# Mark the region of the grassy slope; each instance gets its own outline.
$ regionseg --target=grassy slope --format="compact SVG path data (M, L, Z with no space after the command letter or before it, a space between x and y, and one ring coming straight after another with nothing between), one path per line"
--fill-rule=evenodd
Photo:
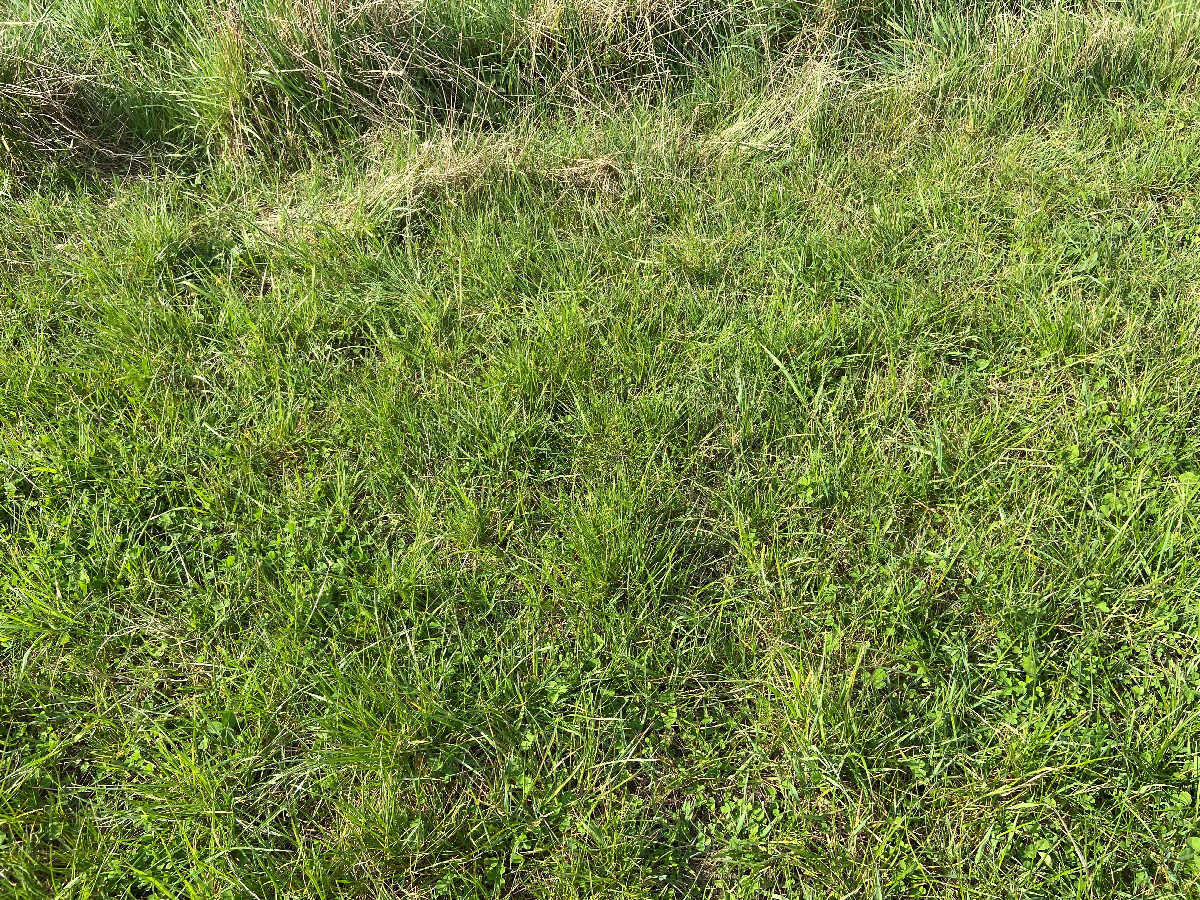
M1188 2L953 13L953 5L764 7L766 63L736 19L680 50L638 42L636 20L562 31L552 67L501 10L471 13L483 50L424 43L459 74L484 60L511 79L487 123L422 104L362 105L387 91L335 52L355 90L329 92L327 109L260 87L288 68L227 59L215 7L111 3L22 5L5 29L1 105L9 150L0 196L0 553L0 885L5 896L844 896L1195 896L1200 722L1197 599L1200 594L1200 9ZM192 15L190 32L155 23L154 12Z

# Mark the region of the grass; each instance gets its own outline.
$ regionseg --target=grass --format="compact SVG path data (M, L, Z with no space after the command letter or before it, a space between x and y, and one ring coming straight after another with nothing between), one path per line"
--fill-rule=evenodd
M522 4L7 0L0 36L0 894L25 898L641 897L1196 897L1200 889L1200 7L1190 0L1065 3L611 1Z

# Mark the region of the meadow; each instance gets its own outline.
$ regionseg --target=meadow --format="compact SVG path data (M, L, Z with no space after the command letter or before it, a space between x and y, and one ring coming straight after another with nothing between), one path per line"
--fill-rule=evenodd
M1181 0L6 0L0 3L0 896L16 898L1095 898L1200 897L1200 2Z

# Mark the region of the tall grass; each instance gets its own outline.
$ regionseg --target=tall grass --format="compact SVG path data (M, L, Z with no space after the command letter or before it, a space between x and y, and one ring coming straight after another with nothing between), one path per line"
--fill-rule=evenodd
M1193 29L1185 8L1155 6L1151 21L1139 21L1138 8L1111 4L1070 7L1057 3L1016 15L1004 4L839 0L715 4L698 0L494 3L373 1L356 5L249 0L233 3L112 0L84 3L58 1L13 6L0 46L0 94L4 143L12 163L71 156L115 170L137 164L193 162L241 154L300 155L389 126L471 121L494 129L536 109L577 108L619 95L662 96L690 86L723 59L742 68L750 79L769 68L819 58L846 76L865 68L892 67L906 78L926 78L924 105L935 119L960 96L976 97L982 120L1048 115L1073 97L1103 96L1111 89L1178 90L1194 81Z
M15 146L92 149L118 154L200 155L324 145L399 121L431 122L466 118L486 122L506 117L523 103L573 102L635 87L660 91L717 54L744 43L762 51L784 44L802 22L818 19L739 3L723 7L700 3L518 4L417 3L383 0L357 5L256 0L231 4L196 3L161 4L132 0L99 3L30 5L13 13L25 24L7 26L3 51L6 139Z

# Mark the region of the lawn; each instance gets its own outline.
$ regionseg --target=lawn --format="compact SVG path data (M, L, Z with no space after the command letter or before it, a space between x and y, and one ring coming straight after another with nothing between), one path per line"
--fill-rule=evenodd
M16 898L1085 898L1200 897L1200 4L1194 0L233 0L5 0L0 6L0 896Z

